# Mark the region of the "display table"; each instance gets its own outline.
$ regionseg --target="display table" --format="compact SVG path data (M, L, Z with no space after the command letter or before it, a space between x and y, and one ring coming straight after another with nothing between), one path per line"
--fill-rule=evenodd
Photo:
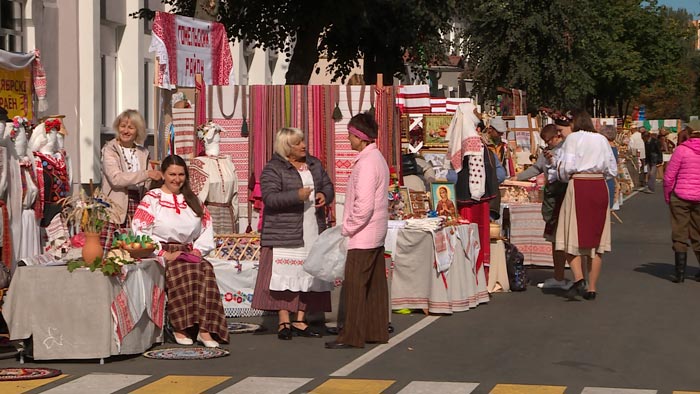
M394 253L394 265L391 289L391 303L393 309L423 309L433 313L449 314L456 312L465 311L489 300L485 274L483 269L476 272L476 258L479 248L478 226L474 224L447 227L450 244L454 246L454 254L448 270L440 274L435 269L436 255L432 232L402 229L398 231Z
M163 312L165 297L164 289L165 285L164 268L155 260L144 260L137 264L126 266L128 271L126 278L108 277L99 272L91 272L86 269L78 269L71 273L65 266L44 267L40 266L18 267L14 274L2 312L9 328L11 340L33 339L33 358L37 360L66 359L102 359L113 355L142 353L155 343L162 342Z
M258 261L241 260L241 261L217 259L208 257L208 261L212 264L222 299L225 315L227 317L245 317L262 316L266 311L251 308L252 300L258 272Z
M510 242L517 247L520 252L524 255L524 265L553 266L552 253L552 244L544 239L543 236L545 225L541 212L541 203L510 203L503 204L503 208L509 209L510 215Z

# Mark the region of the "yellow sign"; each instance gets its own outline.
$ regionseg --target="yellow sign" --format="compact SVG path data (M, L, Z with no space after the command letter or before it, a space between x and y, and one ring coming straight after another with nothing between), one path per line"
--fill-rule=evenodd
M32 90L31 67L27 67L21 70L11 71L0 68L0 106L7 110L9 119L15 116L22 116L31 119L33 114L32 111Z

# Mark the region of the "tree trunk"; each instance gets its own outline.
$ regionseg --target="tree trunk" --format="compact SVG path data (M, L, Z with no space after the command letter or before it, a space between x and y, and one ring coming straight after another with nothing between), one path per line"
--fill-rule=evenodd
M318 47L318 43L322 27L309 25L305 28L300 29L297 33L296 42L290 62L289 68L286 74L286 84L291 85L304 85L308 84L312 73L319 57Z

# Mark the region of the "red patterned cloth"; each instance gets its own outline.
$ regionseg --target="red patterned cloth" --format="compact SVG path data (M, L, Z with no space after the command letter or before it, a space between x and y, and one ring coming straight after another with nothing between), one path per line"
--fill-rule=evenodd
M233 63L225 28L221 23L204 21L191 18L163 12L157 12L152 27L153 36L149 50L156 53L159 61L159 68L156 83L160 88L173 89L179 86L184 87L195 87L194 75L198 73L203 75L204 82L209 85L228 85L233 83L231 72L233 67Z

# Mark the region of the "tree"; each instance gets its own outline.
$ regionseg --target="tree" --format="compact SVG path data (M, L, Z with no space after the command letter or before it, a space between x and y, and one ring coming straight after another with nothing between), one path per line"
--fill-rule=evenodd
M365 83L375 83L376 74L383 73L385 83L391 83L392 77L405 71L404 54L409 53L412 60L425 67L428 62L446 54L450 41L443 38L452 29L451 22L457 8L457 0L360 0L352 2L340 2L333 0L306 0L302 1L284 0L221 1L219 9L219 21L225 25L230 39L246 40L256 46L284 52L290 63L286 78L288 84L307 84L321 53L325 54L330 62L328 71L332 73L335 79L345 79L357 64L359 59L363 59ZM193 16L196 0L161 0L172 7L174 12L182 15Z
M619 114L624 114L627 103L638 96L643 87L657 84L661 81L668 87L678 86L683 77L679 71L680 60L687 51L687 23L677 17L671 18L667 9L658 5L656 0L583 0L575 2L564 0L522 2L514 0L484 2L469 0L469 6L474 9L465 33L466 49L476 71L477 86L487 98L495 96L495 87L502 86L522 89L528 92L529 103L564 108L575 106L590 108L594 98L601 102L605 113L615 111Z

